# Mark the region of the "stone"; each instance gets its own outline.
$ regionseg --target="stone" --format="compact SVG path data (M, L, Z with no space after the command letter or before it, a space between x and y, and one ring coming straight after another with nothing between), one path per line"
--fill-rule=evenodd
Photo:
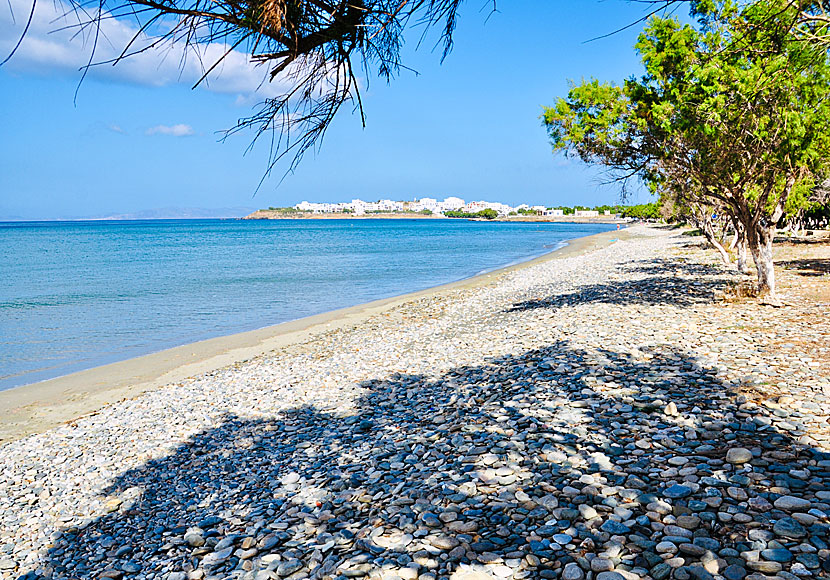
M681 527L689 530L693 530L700 526L701 520L699 516L679 515L676 520L677 525Z
M721 545L720 542L712 538L700 536L693 539L693 544L714 552L720 550Z
M464 565L456 571L452 576L453 580L495 580L496 576L484 570L477 569L473 569ZM424 575L422 574L418 579L423 579ZM434 576L432 576L433 580Z
M594 507L584 504L580 504L578 508L580 515L586 520L590 520L598 517L598 513Z
M774 507L786 511L808 511L812 504L807 500L793 496L786 495L780 497L773 502Z
M300 560L296 558L293 558L280 563L276 570L277 575L281 577L286 577L300 570L304 567L304 563Z
M585 575L582 569L574 562L566 563L561 576L562 580L584 580Z
M186 532L183 538L188 545L192 547L202 547L205 543L205 539L202 534L202 530L198 529L191 529Z
M650 576L655 580L663 580L668 577L671 573L672 567L664 562L653 567L650 571Z
M724 569L721 573L722 576L728 580L743 580L747 576L747 572L744 567L733 564L731 564Z
M663 491L663 495L668 498L673 499L680 499L688 497L692 494L692 490L690 487L678 484L674 484L668 488Z
M751 451L745 448L736 447L728 449L726 456L726 461L732 464L740 465L747 463L752 460L752 455Z
M748 503L749 507L755 510L764 512L770 510L773 506L769 501L764 498L760 497L753 497L748 499Z
M760 556L766 560L777 562L786 563L792 561L793 557L792 554L789 550L782 548L776 549L766 549L761 551Z
M625 576L618 572L614 571L604 571L606 572L601 572L595 576L596 580L627 580Z
M691 578L698 580L715 580L713 574L703 566L698 564L687 566L687 570Z
M630 532L630 528L623 524L614 520L608 520L600 526L601 530L609 533L613 535L622 535L626 534Z
M553 541L559 544L565 545L570 543L573 539L571 535L565 534L554 534L552 537Z
M778 520L773 527L773 531L776 535L793 539L798 539L806 537L807 533L806 529L794 519L791 517L785 517Z
M203 529L211 529L222 523L223 519L217 516L210 516L198 522L197 527Z
M591 560L590 564L592 572L600 572L613 570L614 566L613 562L609 559L600 557L596 557Z
M433 546L439 549L444 550L450 550L456 547L460 544L460 541L453 537L447 536L440 536L436 537L428 538L429 543Z
M675 544L671 542L664 541L658 543L655 548L658 553L662 553L673 554L677 552L679 548Z
M234 546L230 546L222 550L209 553L202 560L202 565L205 567L215 567L225 562L232 554L234 550Z
M747 567L752 570L766 574L775 574L781 571L783 567L781 563L772 561L756 561L752 562L747 562Z

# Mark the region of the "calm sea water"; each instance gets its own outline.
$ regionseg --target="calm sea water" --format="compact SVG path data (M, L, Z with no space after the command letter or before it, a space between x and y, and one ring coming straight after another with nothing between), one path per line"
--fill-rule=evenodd
M203 339L262 327L368 301L435 286L537 256L561 246L565 240L609 230L614 226L591 224L482 223L457 220L313 220L248 221L236 220L166 220L160 221L0 223L0 390L29 383Z

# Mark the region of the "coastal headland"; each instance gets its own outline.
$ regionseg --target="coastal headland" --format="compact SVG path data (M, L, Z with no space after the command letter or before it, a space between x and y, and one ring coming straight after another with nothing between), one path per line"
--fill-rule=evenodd
M0 462L0 578L241 579L506 580L529 578L620 580L679 578L760 579L823 576L830 560L830 332L827 326L829 245L825 243L780 244L776 249L784 308L759 307L736 292L747 279L719 265L714 255L680 230L640 226L575 241L570 247L531 262L445 287L353 309L354 317L340 324L331 319L283 344L269 344L251 334L251 352L225 352L236 361L146 387L143 393L109 393L100 402L126 397L66 424L3 444ZM16 397L29 386L0 395Z

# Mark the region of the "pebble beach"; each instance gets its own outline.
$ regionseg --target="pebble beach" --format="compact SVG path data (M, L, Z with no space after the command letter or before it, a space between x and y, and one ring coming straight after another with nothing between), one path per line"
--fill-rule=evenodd
M0 446L0 579L239 580L366 578L372 580L503 580L533 578L572 580L830 578L830 328L827 304L804 296L808 283L828 285L827 278L800 278L782 271L784 308L760 307L752 301L725 301L724 292L745 278L718 265L715 254L678 230L633 226L611 244L576 255L553 256L491 277L486 283L411 298L356 323L217 370L160 387L55 428Z

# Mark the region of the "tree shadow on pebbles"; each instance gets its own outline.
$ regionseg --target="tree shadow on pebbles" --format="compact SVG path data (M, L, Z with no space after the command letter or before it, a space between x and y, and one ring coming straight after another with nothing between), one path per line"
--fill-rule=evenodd
M657 258L649 260L641 260L635 265L631 265L624 268L628 272L637 272L655 275L692 276L696 277L705 276L720 276L724 274L724 270L722 266L687 261L679 257L674 257L670 259L666 258Z
M397 375L364 383L357 415L342 417L304 407L265 421L230 416L220 427L201 433L169 455L122 474L105 492L118 508L83 528L60 532L41 570L60 578L313 578L433 579L582 578L588 573L601 580L638 576L656 578L709 578L717 572L732 580L753 571L822 575L826 560L829 461L823 453L797 444L792 433L780 432L762 408L746 401L738 385L726 383L687 353L672 350L584 351L563 342L538 350L491 360L479 366L457 368L437 378Z
M796 274L803 276L830 276L830 259L814 258L816 259L803 259L783 261L777 263L777 265Z
M630 269L629 272L651 274L642 278L627 278L622 280L583 286L575 291L516 303L506 311L515 312L538 309L547 309L598 303L617 305L671 305L686 307L702 304L711 303L717 291L722 290L727 283L725 278L704 277L700 274L684 270L682 264L676 264L670 268L655 264ZM723 275L723 271L717 269L715 273ZM707 270L706 274L713 274Z

